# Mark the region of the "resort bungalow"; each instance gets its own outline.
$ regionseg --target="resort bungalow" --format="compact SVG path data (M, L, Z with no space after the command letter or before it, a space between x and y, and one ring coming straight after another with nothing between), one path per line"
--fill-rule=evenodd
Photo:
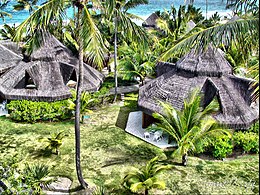
M259 115L258 104L251 95L254 90L251 86L252 80L235 76L232 72L232 68L228 62L219 51L211 46L204 52L196 53L193 50L182 58L175 64L164 62L157 63L157 78L149 82L140 88L139 92L138 105L143 112L143 128L145 128L153 122L152 113L157 112L163 114L157 100L165 101L171 104L175 108L182 111L184 99L188 97L189 93L195 88L199 87L204 95L202 106L206 107L214 98L219 101L220 111L213 117L222 124L224 124L233 129L247 129L258 119Z
M29 60L22 57L6 47L0 44L0 103L4 100L18 100L23 99L39 101L52 101L65 99L71 97L70 88L75 87L78 73L78 59L73 55L71 51L60 42L51 34L45 34L43 45L38 49L32 53ZM83 91L94 91L98 90L104 78L102 74L87 64L84 64L84 70Z
M157 14L156 13L152 13L142 24L143 27L150 28L156 28L157 27L156 20L159 18Z

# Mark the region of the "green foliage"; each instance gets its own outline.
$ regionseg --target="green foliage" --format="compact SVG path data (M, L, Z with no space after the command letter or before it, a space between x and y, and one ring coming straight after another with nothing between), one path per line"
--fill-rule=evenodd
M253 132L257 134L259 134L259 121L258 121L252 125L249 129L248 131Z
M211 143L212 153L215 158L222 159L227 157L227 155L231 154L233 149L232 141L230 137L225 135L221 135L223 136L218 136L214 138L213 139Z
M179 111L169 104L164 102L159 102L164 114L154 113L153 117L157 119L160 123L156 123L156 126L151 126L147 129L152 130L158 130L167 132L172 139L177 142L178 148L172 153L173 157L180 156L185 157L188 153L193 152L200 150L202 143L209 139L210 136L215 135L230 134L228 130L223 129L210 115L218 110L218 105L214 100L205 108L200 107L201 103L201 98L198 89L195 89L190 95L190 97L184 100L184 107L182 111ZM184 159L183 164L186 163Z
M4 195L15 194L42 194L42 189L43 187L47 187L51 182L55 181L55 179L49 177L50 171L49 167L47 165L43 164L34 164L30 165L26 163L25 168L21 169L19 167L19 163L22 159L22 157L14 156L6 156L6 158L0 160L0 179L3 183L7 189L3 189L2 193L0 193Z
M34 123L38 121L57 121L71 118L72 114L70 110L68 109L68 105L67 100L58 101L54 102L37 102L25 100L12 100L7 106L10 113L10 116L13 120L21 122L25 122Z
M83 92L81 93L80 102L80 109L81 121L82 123L84 119L84 115L87 113L91 113L92 111L90 109L90 103L95 100L93 100L91 94L90 94L87 92ZM76 90L73 89L71 90L72 98L68 99L68 107L71 111L75 111L76 105Z
M25 168L22 174L23 174L25 183L32 188L33 192L33 194L40 194L42 193L42 189L43 187L47 188L49 184L53 182L56 179L50 178L48 177L50 173L49 167L47 165L43 164L34 164L32 165L26 164Z
M100 185L96 187L92 194L93 195L103 195L107 194L104 186L102 185Z
M7 4L11 1L7 0L1 0L0 3L0 17L3 21L4 23L5 21L5 17L7 16L11 18L13 16L9 13L4 11L4 9L9 5Z
M251 132L246 132L238 131L240 132L235 132L233 136L234 143L235 147L242 148L246 153L250 152L257 153L259 152L259 137L257 133Z
M11 26L7 24L4 24L0 30L1 39L5 40L10 39L12 40L14 37L16 32L15 29L16 28L15 25Z
M140 191L145 190L145 194L148 194L148 190L153 188L164 189L165 189L165 185L166 186L164 181L158 180L158 174L166 170L173 168L171 165L161 165L158 161L158 156L156 156L156 157L150 160L146 165L147 166L142 167L141 170L137 169L128 173L124 178L123 182L123 186L128 189L135 193Z
M56 134L52 134L51 137L49 137L42 140L46 142L47 142L47 146L46 146L45 150L50 150L50 152L54 152L52 151L55 150L55 154L59 155L59 148L61 147L63 138L67 136L69 136L63 132L65 131L60 131L60 132Z
M135 80L138 78L142 84L146 76L151 76L155 75L155 63L156 59L152 53L149 49L146 49L144 53L144 51L137 43L127 44L126 42L122 42L124 43L119 47L119 64L118 68L119 72L123 77L123 79L130 80Z
M124 106L131 108L135 108L135 109L137 108L137 104L138 94L136 93L128 93L130 94L126 94L124 98Z

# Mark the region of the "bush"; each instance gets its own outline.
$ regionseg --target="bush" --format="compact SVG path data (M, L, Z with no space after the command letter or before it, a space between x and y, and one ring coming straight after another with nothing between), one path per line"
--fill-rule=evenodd
M222 135L220 136L212 137L205 143L199 148L199 152L206 152L213 155L214 157L220 159L228 157L226 156L232 153L233 147L232 141L230 137L226 135Z
M67 100L58 101L54 102L37 102L26 100L15 100L10 102L7 106L10 113L10 116L13 120L18 121L25 122L34 123L38 121L57 121L66 119L71 118L72 114L72 113L68 108L68 104Z
M214 140L213 145L213 156L216 158L221 158L219 159L226 158L226 156L232 153L233 147L231 139L227 136L220 136L222 137L218 137Z
M241 132L235 132L233 138L234 143L235 147L240 148L242 148L246 153L251 152L258 153L259 151L259 138L257 133L251 132L245 132L239 131Z
M259 134L259 121L258 121L252 125L249 129L248 131L253 132Z

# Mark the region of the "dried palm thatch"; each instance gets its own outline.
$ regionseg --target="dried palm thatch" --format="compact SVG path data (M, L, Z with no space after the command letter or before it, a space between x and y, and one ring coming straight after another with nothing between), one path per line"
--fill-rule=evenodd
M53 36L47 33L44 38L43 45L31 55L31 61L27 62L23 61L21 57L17 59L12 56L13 63L6 62L0 63L0 68L5 69L5 73L0 76L0 96L5 99L25 99L39 101L54 101L69 98L71 95L69 89L70 89L67 85L72 80L77 82L78 68L78 59L72 54L70 50L63 45ZM100 86L104 78L102 74L93 68L86 64L84 64L84 72L83 91L96 91Z
M0 75L1 75L8 70L16 65L16 63L22 59L22 57L18 55L1 44L0 45Z
M156 20L159 18L157 14L156 13L152 13L142 24L143 27L149 27L156 28L157 27Z
M162 68L166 67L166 71L160 70L161 75L140 88L139 93L138 105L143 112L150 115L155 112L163 114L161 108L158 103L159 100L168 102L178 110L182 110L184 99L188 97L189 93L195 88L199 87L204 95L203 102L203 106L207 106L215 97L217 99L220 105L220 111L214 115L215 119L231 128L238 129L246 129L259 118L258 103L252 101L251 94L253 90L250 86L251 80L249 79L238 77L232 74L232 68L222 55L210 45L207 51L199 53L192 51L181 59L175 64L165 62L161 62L157 65Z

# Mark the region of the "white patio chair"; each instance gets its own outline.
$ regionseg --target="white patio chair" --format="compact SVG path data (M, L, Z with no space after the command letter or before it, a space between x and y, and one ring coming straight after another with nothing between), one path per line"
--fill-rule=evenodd
M157 131L154 133L153 140L154 141L158 142L158 141L162 140L163 136L162 135L162 131Z
M144 138L150 138L150 133L148 132L144 132Z

